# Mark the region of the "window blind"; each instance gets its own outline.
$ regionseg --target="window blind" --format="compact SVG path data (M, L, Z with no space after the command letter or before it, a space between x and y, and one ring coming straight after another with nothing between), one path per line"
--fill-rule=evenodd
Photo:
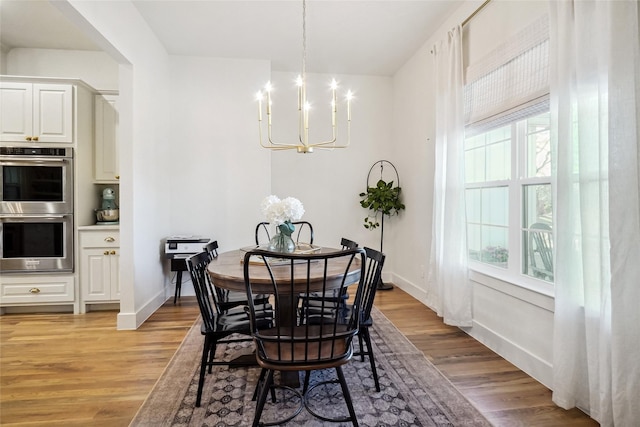
M548 16L544 15L510 38L476 63L468 66L465 72L464 111L467 136L469 136L502 126L515 120L521 120L541 113L549 109L549 38Z

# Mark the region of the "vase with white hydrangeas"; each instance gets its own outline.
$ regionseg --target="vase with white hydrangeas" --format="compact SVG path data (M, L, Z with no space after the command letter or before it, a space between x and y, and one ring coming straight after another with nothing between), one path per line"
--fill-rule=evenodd
M266 218L268 222L276 226L276 233L270 240L268 247L270 251L285 253L291 253L295 251L295 244L291 236L295 229L295 227L292 222L300 220L305 212L303 205L297 198L290 197L280 200L276 195L270 195L263 200L261 204L262 213Z

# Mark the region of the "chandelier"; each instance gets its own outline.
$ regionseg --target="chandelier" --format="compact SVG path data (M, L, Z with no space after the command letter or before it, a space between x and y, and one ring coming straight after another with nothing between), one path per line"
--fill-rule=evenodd
M309 142L309 115L310 105L307 100L306 79L306 1L303 0L302 15L302 73L298 77L296 82L297 86L298 122L298 141L294 143L275 142L272 137L272 106L271 95L272 87L271 82L267 83L263 91L258 92L257 96L259 112L258 116L260 145L265 148L277 150L295 150L299 153L311 153L316 149L323 149L346 148L350 142L351 106L352 95L351 91L347 91L346 98L347 136L345 144L337 144L337 92L338 84L334 78L331 83L331 140L316 142ZM263 109L263 101L266 93L267 140L263 142L263 125L262 121Z

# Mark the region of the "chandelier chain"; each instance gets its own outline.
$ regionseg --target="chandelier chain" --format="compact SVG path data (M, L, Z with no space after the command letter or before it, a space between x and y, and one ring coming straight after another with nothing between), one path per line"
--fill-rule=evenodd
M302 27L303 31L302 44L303 51L302 62L302 78L303 82L306 81L306 0L303 0L303 14Z

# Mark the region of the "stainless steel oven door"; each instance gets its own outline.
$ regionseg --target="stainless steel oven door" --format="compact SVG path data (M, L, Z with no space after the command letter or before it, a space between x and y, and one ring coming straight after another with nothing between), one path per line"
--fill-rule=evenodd
M69 214L73 212L73 161L71 148L48 148L0 147L0 214L24 215L29 214Z
M0 270L4 273L49 272L68 272L73 271L73 214L54 215L31 215L17 216L0 215L0 240L2 244L0 248Z

